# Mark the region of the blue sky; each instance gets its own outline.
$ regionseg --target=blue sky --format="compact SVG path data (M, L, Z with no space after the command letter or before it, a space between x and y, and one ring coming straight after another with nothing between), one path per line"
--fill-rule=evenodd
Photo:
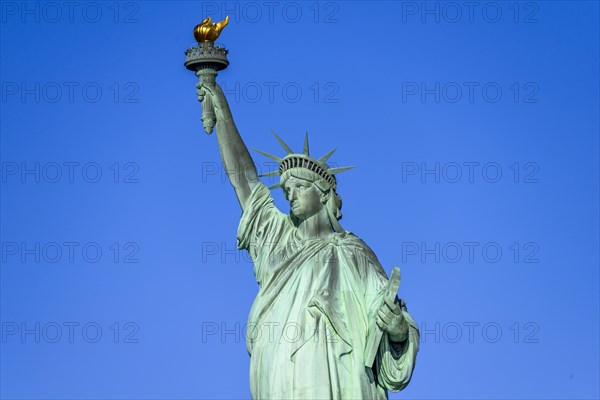
M229 48L230 67L217 76L229 100L238 127L247 145L276 154L283 152L269 131L273 129L298 152L308 130L313 154L319 156L337 146L332 164L359 167L339 175L339 192L344 201L342 225L368 242L388 273L395 264L403 271L400 293L421 329L421 347L413 380L405 391L389 395L393 399L591 399L599 397L599 93L599 10L597 2L318 2L1 2L1 267L0 396L9 399L249 399L248 358L242 334L257 288L248 256L235 250L237 226L241 212L220 162L216 138L203 133L195 90L196 77L183 67L185 49L193 44L192 28L206 15L232 18L218 41ZM261 173L274 168L267 158L252 154ZM288 211L281 192L273 192L277 206Z

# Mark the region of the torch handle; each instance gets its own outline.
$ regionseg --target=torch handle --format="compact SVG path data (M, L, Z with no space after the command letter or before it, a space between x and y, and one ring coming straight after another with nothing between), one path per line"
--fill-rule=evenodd
M204 129L207 134L211 134L214 128L216 121L216 116L214 108L212 101L211 96L205 96L202 100L202 115L201 120L203 123ZM200 84L205 86L211 88L215 86L215 79L217 75L216 69L210 68L200 68L196 73L199 79Z

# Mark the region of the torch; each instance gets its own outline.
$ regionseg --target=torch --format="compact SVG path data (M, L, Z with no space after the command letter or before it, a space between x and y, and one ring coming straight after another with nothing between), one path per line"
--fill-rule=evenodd
M215 83L215 79L219 71L225 69L229 64L227 57L228 50L224 47L214 43L219 36L222 30L228 23L229 18L227 15L224 20L213 24L211 17L208 17L194 28L194 37L199 45L188 48L185 52L186 59L184 66L189 70L194 71L199 80L198 86L204 85L208 87L214 87ZM209 95L205 98L199 97L198 100L202 102L202 115L201 119L206 133L211 134L214 128L216 121L216 117L213 105Z

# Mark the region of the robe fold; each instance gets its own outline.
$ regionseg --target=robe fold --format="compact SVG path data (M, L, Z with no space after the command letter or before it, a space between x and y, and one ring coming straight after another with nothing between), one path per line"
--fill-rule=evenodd
M385 272L371 249L359 238L351 233L334 233L325 239L321 238L306 240L301 239L289 215L280 212L275 206L270 191L261 183L254 188L241 219L238 230L238 249L247 249L254 263L254 273L260 288L249 315L246 335L248 351L251 357L250 368L250 386L253 399L388 399L387 390L400 391L410 382L419 346L419 330L404 305L401 310L409 325L408 339L400 344L390 342L387 333L383 334L373 366L369 368L364 366L369 339L379 330L374 319L382 304L388 280Z

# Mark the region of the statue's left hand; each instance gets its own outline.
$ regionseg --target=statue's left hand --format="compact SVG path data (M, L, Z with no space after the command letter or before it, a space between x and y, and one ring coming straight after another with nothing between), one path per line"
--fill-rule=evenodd
M392 342L404 342L408 337L408 324L402 312L401 304L398 298L396 296L394 303L386 297L385 300L379 310L376 320L378 327L387 332Z

